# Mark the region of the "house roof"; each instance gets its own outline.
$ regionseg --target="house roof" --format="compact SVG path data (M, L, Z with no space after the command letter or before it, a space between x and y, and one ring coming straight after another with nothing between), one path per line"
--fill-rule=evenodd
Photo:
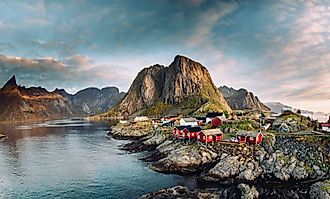
M175 116L171 115L172 116L167 116L162 119L177 119L178 117L179 116Z
M179 130L182 130L191 126L176 126L175 128Z
M320 125L323 127L330 127L330 123L321 123Z
M206 117L196 117L197 120L201 120L206 121Z
M260 132L256 131L258 132L244 131L246 130L239 130L237 133L237 135L244 136L257 137Z
M206 130L201 131L206 135L213 135L222 134L222 131L219 129L210 129Z
M245 136L249 133L248 132L244 130L240 130L235 134L238 135Z
M197 119L195 118L182 118L182 120L184 120L186 122L197 122Z
M222 116L223 114L223 112L210 112L208 113L207 113L206 117L210 118L219 117L217 116Z
M260 133L262 132L252 132L248 134L248 136L253 137L257 137L259 134Z
M200 132L202 129L199 127L188 127L184 128L186 129L190 132Z

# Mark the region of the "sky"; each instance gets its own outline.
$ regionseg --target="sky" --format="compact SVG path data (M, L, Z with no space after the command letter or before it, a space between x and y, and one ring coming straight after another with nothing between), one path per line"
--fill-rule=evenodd
M5 83L14 73L19 84L27 86L41 86L51 90L62 87L72 94L85 87L117 86L121 91L127 91L134 78L142 68L155 64L169 65L177 54L184 55L206 66L217 86L226 85L235 88L245 88L251 91L264 102L277 101L296 107L316 111L330 112L330 2L325 0L291 0L247 0L225 1L201 0L95 0L91 1L85 0L2 0L0 5L0 84Z

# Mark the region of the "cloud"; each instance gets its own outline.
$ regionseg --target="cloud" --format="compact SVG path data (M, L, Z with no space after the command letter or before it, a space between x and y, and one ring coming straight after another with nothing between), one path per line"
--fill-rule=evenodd
M204 45L206 43L204 42L211 43L212 41L212 36L213 30L215 27L223 17L230 13L237 8L237 4L235 3L231 3L218 1L213 7L209 7L207 10L203 11L199 17L199 20L196 25L196 29L193 35L189 38L186 41L187 44L193 46L200 45L200 44Z
M258 87L263 97L269 100L276 98L297 107L301 107L304 103L306 108L310 108L316 110L322 110L322 104L330 104L330 79L328 78L330 74L330 44L329 38L330 34L329 24L330 20L330 11L325 3L321 3L316 1L303 1L292 5L290 1L288 2L279 2L274 5L275 13L278 17L276 18L279 24L277 26L273 26L271 30L273 34L282 33L269 41L272 46L265 50L264 58L259 63L262 67L250 76L254 79L262 80L264 83ZM257 81L252 81L251 84L257 85ZM318 107L314 104L312 103L319 103Z
M56 88L64 88L71 92L75 92L83 88L93 86L100 87L109 86L108 83L112 83L112 85L123 86L131 79L127 79L127 71L123 71L123 67L115 65L106 64L102 65L92 65L93 61L89 58L82 55L78 55L71 57L69 57L63 61L49 57L49 58L30 59L26 58L0 55L0 71L1 69L0 79L7 80L13 75L17 75L17 80L21 85L28 86L43 86L50 90L54 90Z
M22 83L45 86L48 88L59 87L69 88L73 91L84 86L102 86L111 83L126 89L140 69L157 63L168 65L176 54L186 55L208 67L214 81L218 85L227 84L234 87L245 87L253 91L263 100L276 100L299 104L305 103L311 106L307 101L320 101L328 100L330 51L330 3L326 1L283 0L273 1L239 1L183 0L174 2L166 0L158 1L131 0L134 2L120 1L63 1L43 0L21 1L0 1L0 53L24 57L24 61L2 61L0 78L4 82L15 72L14 67L19 72ZM57 57L44 60L35 57ZM48 83L44 78L50 78Z

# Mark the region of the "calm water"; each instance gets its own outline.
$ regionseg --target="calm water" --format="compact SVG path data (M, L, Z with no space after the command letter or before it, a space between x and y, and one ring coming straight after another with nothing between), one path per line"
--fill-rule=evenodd
M186 183L191 181L175 175L167 175L154 172L148 169L147 165L138 159L142 154L129 154L122 151L118 150L118 146L127 142L106 138L107 125L98 123L93 124L79 120L63 120L31 125L26 125L13 127L3 126L0 127L0 132L8 135L7 139L0 141L0 198L135 198L147 192L155 191L159 189L174 186L178 184L189 185Z

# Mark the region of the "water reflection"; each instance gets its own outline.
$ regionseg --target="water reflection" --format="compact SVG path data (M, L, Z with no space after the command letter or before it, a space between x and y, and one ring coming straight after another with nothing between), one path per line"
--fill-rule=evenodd
M107 198L126 198L135 197L149 191L154 191L164 187L176 186L179 183L183 183L184 179L175 175L167 175L156 173L147 168L145 164L137 159L140 154L127 154L118 150L118 145L128 142L109 139L105 136L110 125L102 123L92 123L82 120L77 119L73 120L60 120L41 123L13 125L2 125L0 130L8 136L8 138L0 142L0 198L37 198L44 197L49 198L58 197L63 198L67 197L72 198L80 197Z

